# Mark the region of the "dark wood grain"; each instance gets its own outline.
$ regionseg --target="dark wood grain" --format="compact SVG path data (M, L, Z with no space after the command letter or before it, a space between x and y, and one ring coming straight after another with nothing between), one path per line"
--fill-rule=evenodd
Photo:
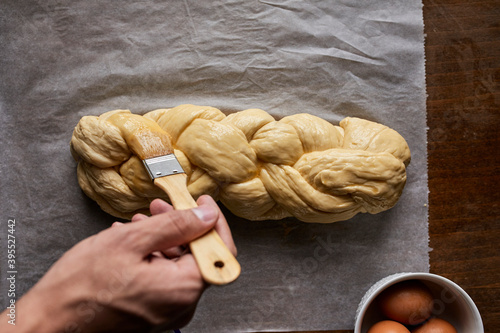
M428 137L429 211L430 257L430 272L449 278L462 286L478 306L487 333L499 332L500 323L500 116L500 1L434 0L424 0L424 10L426 66ZM321 331L325 333L347 333L352 331Z
M482 316L486 332L497 332L500 325L500 191L500 93L499 87L500 71L500 1L439 1L429 0L424 2L424 18L426 37L426 64L428 131L429 216L430 252L430 271L448 278L461 285L476 303Z

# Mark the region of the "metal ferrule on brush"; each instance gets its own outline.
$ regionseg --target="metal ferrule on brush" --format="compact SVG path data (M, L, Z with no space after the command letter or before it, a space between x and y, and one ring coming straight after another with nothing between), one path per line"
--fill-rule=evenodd
M173 153L170 154L143 160L143 162L152 180L157 178L171 175L181 173L185 173L182 167Z

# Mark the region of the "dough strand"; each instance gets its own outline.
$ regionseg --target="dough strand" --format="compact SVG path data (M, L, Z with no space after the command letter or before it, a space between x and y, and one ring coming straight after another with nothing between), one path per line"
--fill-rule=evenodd
M400 134L384 125L362 119L349 117L344 119L336 126L318 117L305 113L288 116L278 121L261 109L249 109L226 115L216 108L186 104L169 109L157 109L139 117L128 110L113 110L98 116L84 116L74 129L70 144L72 155L78 163L77 175L80 186L87 196L96 201L103 210L116 217L130 219L135 213L148 213L149 202L158 197L168 201L168 197L152 183L143 165L124 135L129 129L122 128L129 118L144 117L153 127L162 129L168 133L176 156L187 174L188 189L194 198L207 194L222 202L233 214L249 220L271 220L293 217L305 222L328 223L349 219L359 213L375 214L391 208L396 204L406 183L406 170L411 158L408 145Z

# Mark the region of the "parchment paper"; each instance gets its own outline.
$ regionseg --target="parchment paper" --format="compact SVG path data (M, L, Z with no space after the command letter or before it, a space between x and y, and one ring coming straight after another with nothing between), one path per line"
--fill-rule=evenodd
M2 306L7 306L6 263L7 220L16 220L16 298L25 293L63 253L79 241L109 226L115 219L102 212L77 186L75 165L68 146L73 128L81 117L124 107L138 113L186 103L215 106L226 112L260 107L278 118L305 111L335 123L347 116L357 116L382 123L400 132L409 143L412 153L407 185L399 202L392 210L376 215L360 215L348 221L327 225L307 224L292 220L252 222L237 218L226 211L239 252L242 274L236 282L228 286L210 288L204 295L193 320L182 332L231 332L295 330L352 329L357 304L370 285L384 276L401 271L428 271L426 124L422 5L420 0L392 1L114 1L12 0L0 2L0 74L1 182Z

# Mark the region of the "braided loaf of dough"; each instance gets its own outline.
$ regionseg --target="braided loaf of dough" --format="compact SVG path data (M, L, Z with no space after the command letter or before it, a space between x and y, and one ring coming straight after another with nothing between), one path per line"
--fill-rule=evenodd
M143 115L147 120L170 134L175 154L187 175L188 189L194 198L206 193L219 200L234 214L249 220L273 220L293 216L302 221L328 223L348 219L361 212L378 213L394 206L402 193L406 180L406 168L410 160L410 150L404 138L395 131L383 125L358 118L344 118L337 127L318 117L303 113L285 117L278 121L261 109L250 109L227 115L212 107L189 105L181 105L171 109L158 109ZM75 127L70 145L73 156L78 163L77 175L80 186L87 196L96 201L104 211L114 216L127 219L136 213L147 213L150 201L158 197L168 200L167 196L152 183L140 159L131 152L122 134L119 123L113 123L114 114L131 115L129 110L114 110L98 116L84 116Z

